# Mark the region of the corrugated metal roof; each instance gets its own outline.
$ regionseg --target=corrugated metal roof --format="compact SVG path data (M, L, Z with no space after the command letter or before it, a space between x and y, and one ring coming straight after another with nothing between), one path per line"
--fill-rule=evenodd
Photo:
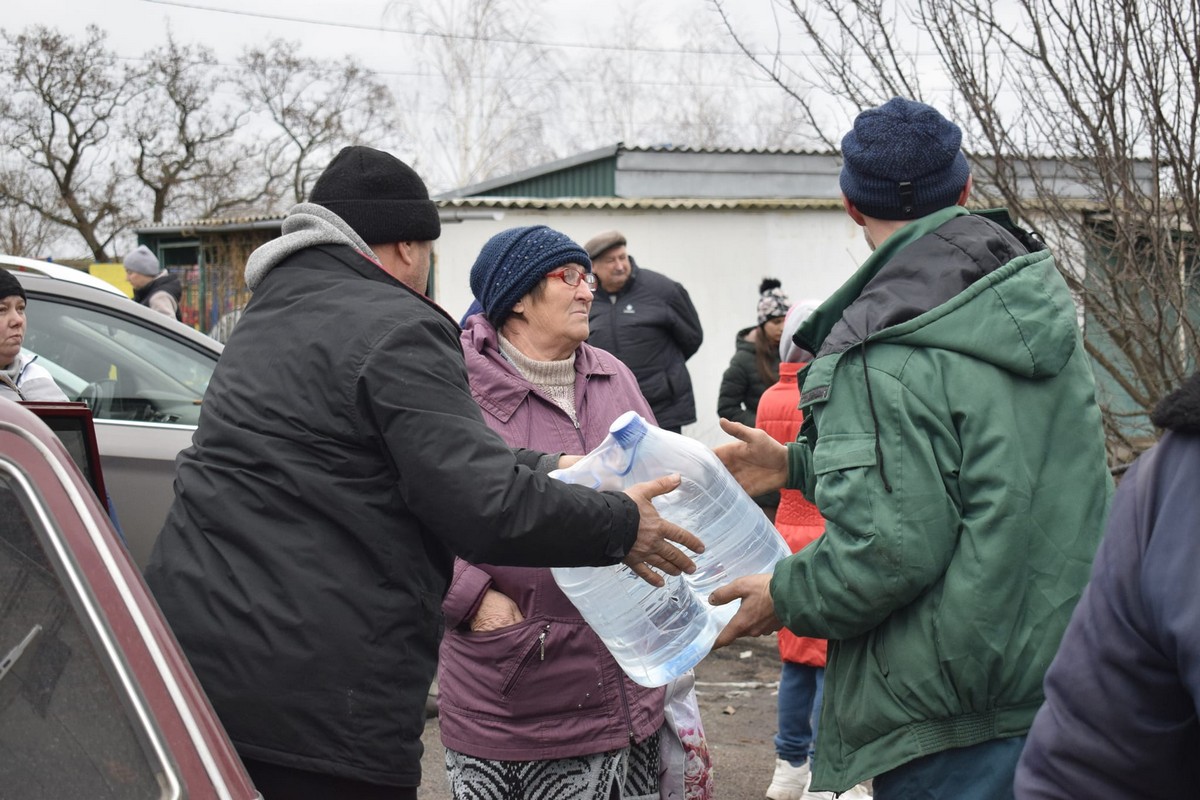
M498 185L483 192L472 193L498 196L527 197L547 197L612 196L616 194L616 157L612 156L517 180Z
M660 198L638 199L607 197L506 197L492 196L458 198L439 201L439 207L446 208L564 210L773 210L790 209L841 209L841 199L781 198Z
M261 215L231 218L215 218L143 225L133 230L135 234L155 237L167 235L188 236L198 236L202 234L227 233L236 233L257 230L279 230L286 215ZM444 204L439 204L439 215L443 223L457 222L474 218L492 218L493 214L482 212L473 212L444 207Z
M839 200L840 155L829 151L770 149L701 148L669 146L629 147L619 143L506 176L464 187L439 195L438 199L484 196L531 197L578 197L669 198L682 196L719 199L738 198L752 200L765 197ZM1087 160L1036 158L1028 160L1013 160L1008 166L1017 170L1018 193L1030 199L1049 188L1059 199L1098 202ZM1137 179L1148 186L1153 175L1153 164L1139 161ZM975 154L967 156L979 167L987 167L993 159Z
M666 210L724 210L745 211L841 209L841 199L819 198L665 198L635 199L608 197L513 197L492 196L459 198L436 201L444 223L474 218L496 218L492 212L510 209L519 210L628 210L643 211ZM241 218L200 220L140 227L135 230L140 234L155 234L189 232L232 232L251 229L243 226L250 222L263 223L259 228L279 228L284 217L257 216ZM1105 207L1093 201L1074 199L1049 203L1030 201L1025 206L1032 211L1042 211L1060 208L1079 211L1098 211ZM977 207L1002 203L998 198L979 197L970 206Z
M629 194L620 190L617 174L623 171L644 169L647 163L654 164L653 170L668 172L686 171L719 175L723 170L711 170L711 162L696 162L697 158L739 162L743 165L752 162L762 162L767 170L776 171L783 164L790 162L804 162L797 167L806 173L813 159L837 159L837 153L808 150L793 150L773 148L702 148L669 145L651 146L627 146L619 142L613 145L583 152L512 174L458 188L438 195L436 199L472 196L592 196L610 194ZM680 157L685 161L676 167L670 167L667 160Z
M808 149L774 148L714 148L668 145L646 146L626 146L619 144L620 149L626 152L670 152L704 154L765 154L822 156L831 155L836 156L837 152Z
M219 231L224 232L276 228L280 226L285 215L252 215L227 218L215 218L172 222L150 223L134 228L134 234L168 232L183 233L196 230L202 230L206 233Z
M492 196L436 200L443 222L452 222L475 217L488 218L494 216L488 213L470 214L471 209L486 210L521 209L552 210L567 209L592 210L618 209L625 210L756 210L841 208L841 200L819 199L764 198L760 199L672 198L633 199L609 197L513 197ZM260 215L234 218L220 218L145 225L134 229L137 234L193 234L279 228L285 216Z

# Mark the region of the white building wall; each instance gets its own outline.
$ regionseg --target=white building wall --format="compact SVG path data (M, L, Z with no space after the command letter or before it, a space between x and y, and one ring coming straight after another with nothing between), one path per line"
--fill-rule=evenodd
M765 277L777 277L793 302L803 298L823 299L842 284L869 253L860 230L840 209L742 210L505 209L502 220L470 220L445 226L436 246L435 298L457 320L471 303L468 275L480 248L492 235L512 227L545 223L582 243L600 231L617 228L627 237L629 252L641 266L667 275L685 285L698 311L705 332L704 345L688 363L696 395L698 421L683 432L711 446L729 440L719 428L716 407L720 380L733 352L737 331L754 324L759 282Z

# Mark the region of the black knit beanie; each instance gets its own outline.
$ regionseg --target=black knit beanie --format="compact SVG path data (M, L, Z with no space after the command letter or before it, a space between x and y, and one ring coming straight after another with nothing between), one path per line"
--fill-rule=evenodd
M0 299L16 295L23 299L27 299L26 293L19 281L6 269L0 268Z
M339 216L369 245L406 241L426 241L440 237L440 219L436 205L430 200L425 184L412 168L388 153L365 146L356 145L343 148L317 179L310 194L310 202L323 206Z
M956 204L970 174L969 166L961 149L961 129L929 105L897 97L878 107L861 112L842 141L843 165L839 180L842 193L866 216L886 220L915 219Z

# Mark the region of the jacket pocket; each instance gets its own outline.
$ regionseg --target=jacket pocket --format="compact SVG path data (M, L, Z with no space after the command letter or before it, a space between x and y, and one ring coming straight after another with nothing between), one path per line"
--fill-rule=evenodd
M813 454L815 472L819 475L873 466L877 463L874 435L869 433L835 434L821 437Z
M603 666L607 652L597 636L582 622L535 616L513 626L483 633L449 632L441 648L440 702L469 713L496 718L528 720L603 709L615 690L605 678Z
M876 495L871 489L875 482L868 480L867 471L875 468L877 462L874 435L870 433L841 433L820 436L812 453L813 470L816 477L816 503L827 521L850 534L860 537L875 535L879 524L875 517Z
M666 374L665 370L657 369L653 371L637 376L639 387L647 402L652 405L656 403L663 402L670 399L672 395L671 385Z
M534 660L545 661L546 640L551 629L550 623L544 623L540 627L536 637L531 639L525 650L514 662L505 678L500 691L501 696L507 699L510 695L517 681L528 668Z

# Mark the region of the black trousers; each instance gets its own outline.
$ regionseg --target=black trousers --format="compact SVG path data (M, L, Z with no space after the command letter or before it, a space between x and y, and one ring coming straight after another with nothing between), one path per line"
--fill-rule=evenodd
M243 758L243 762L254 784L265 800L339 800L343 798L357 800L417 800L417 787L403 787L380 785L313 772L284 767L277 765Z

